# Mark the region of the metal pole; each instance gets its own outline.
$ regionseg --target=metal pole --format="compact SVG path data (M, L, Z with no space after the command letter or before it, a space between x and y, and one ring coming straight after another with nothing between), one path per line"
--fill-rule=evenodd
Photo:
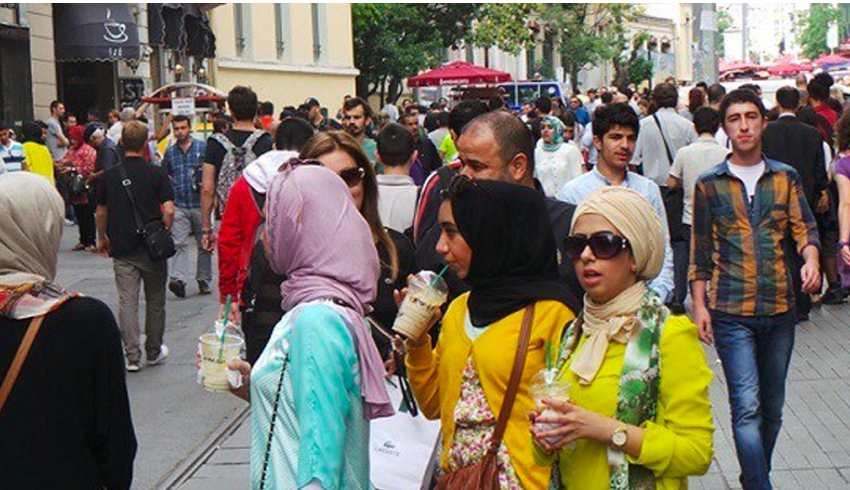
M746 3L742 3L742 61L747 62L749 61L748 46L748 7Z
M703 80L710 82L716 82L718 77L717 60L718 59L716 51L715 38L716 31L700 31L701 68ZM715 19L715 27L717 18L714 3L702 4L703 11L710 12Z

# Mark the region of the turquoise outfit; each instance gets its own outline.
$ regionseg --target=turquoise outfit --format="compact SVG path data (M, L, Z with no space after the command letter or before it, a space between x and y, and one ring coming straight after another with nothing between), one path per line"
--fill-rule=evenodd
M347 489L369 489L369 421L364 417L356 346L345 322L341 307L329 301L320 300L304 303L285 314L276 326L268 343L251 371L251 405L252 417L251 472L253 490L260 487L272 413L281 370L285 369L268 463L266 489L299 489L312 482L318 482L324 490Z

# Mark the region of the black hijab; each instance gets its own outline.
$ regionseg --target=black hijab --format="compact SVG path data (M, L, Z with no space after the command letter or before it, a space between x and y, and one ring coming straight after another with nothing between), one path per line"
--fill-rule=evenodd
M551 300L560 301L575 311L579 303L558 276L557 250L543 195L533 189L513 184L488 180L473 181L461 176L454 179L447 193L451 203L454 219L458 229L472 250L472 258L466 282L472 286L468 304L472 324L477 327L487 326L539 300Z

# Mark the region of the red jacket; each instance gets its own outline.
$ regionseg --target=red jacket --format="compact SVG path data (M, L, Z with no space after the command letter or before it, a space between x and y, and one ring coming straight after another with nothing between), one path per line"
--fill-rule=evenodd
M255 243L257 229L262 220L261 213L256 203L249 185L244 176L240 176L235 182L230 191L222 218L218 236L219 278L220 303L224 304L229 294L235 301L240 299L243 286L246 279L252 251Z

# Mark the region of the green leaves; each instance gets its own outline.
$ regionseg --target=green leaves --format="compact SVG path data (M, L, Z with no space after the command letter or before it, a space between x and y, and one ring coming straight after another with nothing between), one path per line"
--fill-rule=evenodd
M802 16L799 20L798 28L801 30L800 43L803 49L804 56L810 59L814 59L820 55L829 51L827 44L827 33L832 22L838 22L841 18L841 12L835 7L828 4L811 4L808 12Z

